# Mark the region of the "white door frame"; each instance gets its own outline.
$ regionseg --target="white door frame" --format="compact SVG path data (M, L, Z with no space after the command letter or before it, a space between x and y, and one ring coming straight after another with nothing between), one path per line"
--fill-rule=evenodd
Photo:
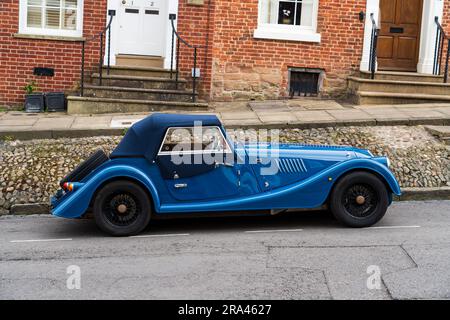
M171 62L171 49L172 27L169 18L169 14L176 14L178 18L178 0L167 0L168 10L166 22L163 27L166 37L165 47L163 51L164 64L164 68L169 69ZM119 28L118 17L118 12L120 5L121 0L108 0L107 6L107 10L116 10L116 15L112 23L111 32L111 65L116 65L116 54L118 54ZM108 39L106 35L105 40L105 54L104 63L107 64L107 55ZM108 12L107 13L107 24L109 20ZM175 27L177 27L177 20L175 20Z
M417 68L417 73L433 74L434 52L437 28L434 21L436 16L442 21L444 5L444 0L423 0L423 6L422 23L421 28L420 41L419 56ZM363 52L360 67L360 71L369 71L369 66L370 46L371 42L372 24L369 14L374 13L375 21L379 21L380 5L380 0L367 0L364 36Z

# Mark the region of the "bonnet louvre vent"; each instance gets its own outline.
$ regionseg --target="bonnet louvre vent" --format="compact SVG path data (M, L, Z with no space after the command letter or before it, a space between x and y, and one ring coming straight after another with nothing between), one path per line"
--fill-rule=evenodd
M283 173L292 173L307 172L307 170L304 163L302 159L295 159L283 158L285 159L281 159L277 160L277 164L280 172Z

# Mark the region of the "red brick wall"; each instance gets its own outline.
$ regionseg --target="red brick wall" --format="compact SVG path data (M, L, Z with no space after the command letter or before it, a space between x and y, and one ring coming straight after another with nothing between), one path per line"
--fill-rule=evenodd
M443 24L444 29L445 27L446 33L450 35L450 1L448 0L443 0L445 1L444 4L443 23Z
M443 21L442 25L445 30L447 35L450 36L450 0L444 0L444 6ZM447 41L447 45L443 48L445 49L443 50L447 50L448 43ZM443 51L445 52L447 51Z
M23 87L31 80L35 80L40 91L64 91L74 89L80 77L81 43L77 42L46 40L25 39L13 37L19 31L19 0L1 0L0 6L0 104L22 104L24 97ZM107 0L84 0L84 37L89 37L100 32L106 23L106 6ZM98 62L99 52L98 43L94 42L87 46L86 55L86 64L89 69ZM38 77L33 75L33 67L50 67L55 69L55 77Z
M201 70L200 89L203 97L224 100L256 98L275 98L287 94L288 67L323 68L326 73L323 90L325 95L339 95L344 93L346 85L346 77L358 70L362 52L364 25L358 20L358 12L366 10L366 0L319 0L318 31L322 37L321 43L316 43L255 39L252 34L257 26L258 10L258 0L205 0L202 6L189 5L187 0L179 0L178 30L181 36L194 45L208 47L199 49L198 66ZM0 5L0 104L21 104L23 100L23 87L30 80L36 80L40 90L45 91L71 90L76 87L79 77L81 54L81 44L77 42L23 39L11 36L18 32L19 18L18 0L1 0ZM105 25L107 0L84 0L84 36L89 37L99 32ZM190 71L193 65L193 50L181 44L180 65L184 78L191 80ZM88 46L86 57L88 69L96 66L98 59L98 41ZM33 68L37 67L55 67L55 78L33 76ZM444 20L443 24L450 35L450 0L445 0Z
M179 27L180 34L196 44L205 44L204 35L209 31L208 61L211 65L202 66L202 92L214 100L226 100L256 98L275 98L287 95L288 83L288 67L322 68L325 72L322 94L334 96L345 95L346 87L346 78L359 70L364 36L364 24L358 20L358 13L366 10L366 0L319 0L318 31L322 37L320 43L254 39L253 33L257 26L258 14L258 0L210 0L212 6L209 30L206 28L208 1L202 6L191 6L186 4L188 0L180 0ZM193 61L185 58L187 52L182 50L181 66L185 77L190 79L189 71ZM444 24L450 35L450 1L445 0Z
M204 0L204 5L192 5L187 3L187 0L179 0L179 6L177 28L180 36L192 45L201 46L198 51L197 67L201 69L201 78L199 79L200 91L203 97L208 97L211 85L212 61L212 52L214 29L215 7L214 7L216 0ZM183 77L192 82L191 72L193 65L193 49L181 44L180 47L179 62ZM188 86L191 87L190 81Z
M366 10L366 0L319 0L318 31L322 36L320 44L316 43L255 39L252 32L257 28L258 12L258 0L241 1L237 0L217 0L216 15L221 18L215 20L215 31L213 54L213 74L211 95L215 99L229 100L243 98L274 98L287 95L288 67L321 68L325 70L324 91L332 94L339 94L343 92L346 86L346 77L359 69L363 42L364 24L359 21L358 12Z

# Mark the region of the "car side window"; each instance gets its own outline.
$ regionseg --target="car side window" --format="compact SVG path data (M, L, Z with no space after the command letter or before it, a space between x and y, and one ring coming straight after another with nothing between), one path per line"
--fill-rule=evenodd
M231 150L221 130L217 127L188 127L186 128L169 128L162 143L158 155L172 154L216 153L230 153Z

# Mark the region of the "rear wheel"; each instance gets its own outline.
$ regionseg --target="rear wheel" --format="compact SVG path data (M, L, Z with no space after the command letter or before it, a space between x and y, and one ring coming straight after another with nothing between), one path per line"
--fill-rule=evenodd
M149 223L151 215L151 203L148 194L138 185L132 182L126 181L114 181L103 187L97 194L93 208L95 221L100 229L109 234L115 236L128 236L140 233Z
M389 202L389 197L387 189L385 185L376 175L366 172L359 171L350 173L339 180L333 189L330 200L330 208L336 219L347 226L359 228L364 227L368 227L376 223L383 218L387 210Z

